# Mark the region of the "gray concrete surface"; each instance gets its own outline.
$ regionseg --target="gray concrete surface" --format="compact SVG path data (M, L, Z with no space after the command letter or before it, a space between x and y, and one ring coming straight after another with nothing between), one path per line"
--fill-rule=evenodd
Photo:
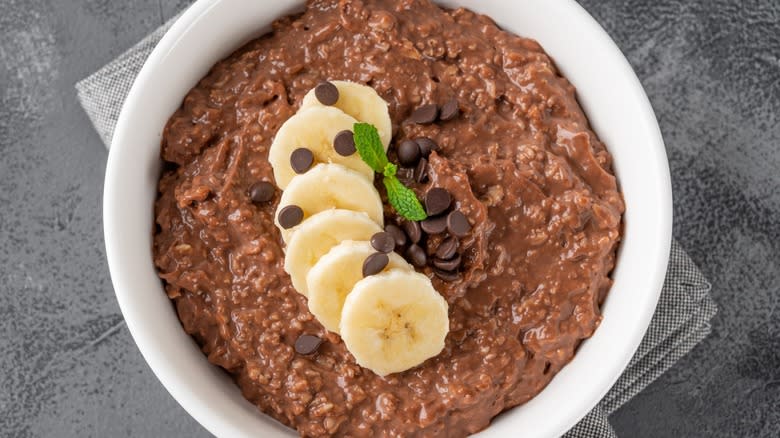
M77 103L73 83L107 62L184 6L185 0L59 0L0 0L0 317L0 435L18 437L116 437L208 436L163 390L134 347L115 302L105 262L101 226L101 195L106 152ZM582 4L602 23L628 57L645 86L659 118L670 157L675 196L675 235L714 284L713 294L720 307L711 336L611 418L621 437L775 437L780 435L780 144L780 6L776 0L582 0Z

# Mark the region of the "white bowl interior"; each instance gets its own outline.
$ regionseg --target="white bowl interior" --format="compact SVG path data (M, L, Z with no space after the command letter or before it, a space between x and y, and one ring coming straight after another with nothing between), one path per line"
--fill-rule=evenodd
M612 154L626 203L625 234L614 273L614 285L603 307L603 322L592 338L583 343L574 359L533 400L501 416L479 437L514 436L519 429L528 437L558 436L591 410L617 379L638 346L653 313L664 278L671 239L671 193L668 166L661 136L649 103L637 79L624 57L600 26L573 0L530 0L516 1L447 0L438 2L449 7L464 6L492 17L505 29L539 41L578 90L578 96L594 128ZM159 168L159 145L163 126L188 91L214 64L264 28L274 19L301 8L301 1L248 2L244 0L200 0L181 17L154 51L135 82L118 121L109 158L104 195L104 226L108 260L118 301L132 335L148 364L175 399L210 432L221 437L296 436L293 432L270 419L243 398L232 380L208 362L189 336L185 334L155 272L151 256L151 227Z

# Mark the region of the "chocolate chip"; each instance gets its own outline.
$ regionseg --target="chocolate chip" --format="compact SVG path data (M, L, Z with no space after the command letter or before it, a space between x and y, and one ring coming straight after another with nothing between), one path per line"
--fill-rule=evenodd
M416 142L412 140L407 139L400 143L397 149L397 155L400 163L404 166L410 167L415 165L421 157L420 148Z
M274 185L269 182L265 181L261 181L252 185L249 190L249 196L252 202L257 203L263 203L268 202L273 199L275 193L275 189Z
M338 101L339 97L339 90L333 83L329 82L322 82L315 87L315 95L318 100L324 105L329 106L334 105Z
M305 173L313 164L313 155L312 151L306 148L298 148L293 151L290 158L290 163L292 168L296 173L301 174Z
M428 191L425 197L425 204L427 215L433 216L442 213L448 209L452 200L450 193L445 189L436 187L438 188L433 188Z
M445 260L452 258L455 255L458 248L458 240L452 237L448 237L448 238L441 242L436 250L435 255L437 258Z
M356 151L353 132L349 130L343 130L338 133L335 137L333 143L334 149L339 155L344 156L349 156L353 155Z
M390 233L386 232L378 232L371 237L370 242L373 248L381 253L389 253L393 251L396 245L395 239Z
M297 353L304 355L308 355L316 352L322 343L322 339L314 335L303 334L299 336L295 342L294 348Z
M438 107L434 104L426 104L414 110L408 119L413 123L420 124L428 124L432 123L437 119L438 115Z
M433 264L435 267L445 271L453 271L457 270L460 266L461 262L461 256L457 254L453 258L445 260L446 259L434 258Z
M445 281L451 282L457 280L459 276L457 272L453 271L449 271L443 270L439 268L434 267L433 270L434 274L439 278Z
M439 148L437 144L431 139L427 137L420 137L415 139L415 141L419 147L422 156L427 158L430 155L431 151L438 150Z
M289 205L284 207L279 211L278 216L278 221L282 228L289 229L299 224L303 219L303 211L300 206L294 205Z
M407 249L406 253L406 257L410 262L413 265L418 268L422 268L426 266L427 262L427 257L424 250L417 244L413 244Z
M447 217L447 228L452 235L459 237L463 237L468 234L471 229L471 226L466 216L461 212L456 210L450 213Z
M446 229L446 225L447 217L443 215L437 216L430 217L421 222L421 226L422 230L429 234L438 234L444 232Z
M400 167L397 171L396 176L404 185L409 186L414 182L414 178L415 168L405 167Z
M386 267L389 262L389 258L387 254L378 252L374 253L367 257L363 264L362 269L362 273L364 277L374 275L380 272Z
M396 248L399 248L406 244L407 240L407 236L405 232L401 228L396 225L392 224L388 224L385 228L385 232L391 235L394 239Z
M453 119L458 116L460 111L459 106L458 99L452 98L443 105L440 112L439 119L442 121L448 121Z
M421 228L419 223L414 221L403 221L402 226L411 243L415 244L419 242L422 236Z
M428 173L428 160L425 158L421 158L418 162L417 166L414 172L414 180L418 183L423 183L427 181Z

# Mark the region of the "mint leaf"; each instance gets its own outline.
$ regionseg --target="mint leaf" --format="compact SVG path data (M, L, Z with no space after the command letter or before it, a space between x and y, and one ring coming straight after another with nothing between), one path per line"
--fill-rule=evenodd
M416 195L413 191L405 186L394 176L384 176L383 182L387 192L389 202L398 214L409 220L416 221L420 221L426 219L427 215Z
M395 177L397 172L397 167L395 164L391 163L387 163L384 168L383 171L383 175L386 177Z
M383 173L388 162L384 147L377 130L373 125L366 123L357 123L353 125L354 136L354 140L356 148L362 160L368 164L376 173Z
M388 161L383 144L377 130L373 125L366 123L356 123L353 127L355 146L362 160L377 173L384 174L383 182L387 192L389 202L398 214L409 220L420 221L427 218L425 211L415 193L400 182L396 176L398 166Z

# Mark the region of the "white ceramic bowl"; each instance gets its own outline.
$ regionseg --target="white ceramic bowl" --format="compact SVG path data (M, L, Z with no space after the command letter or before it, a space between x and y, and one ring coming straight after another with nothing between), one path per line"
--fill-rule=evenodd
M626 201L625 234L614 273L614 284L603 307L603 321L593 337L584 342L573 360L533 400L502 415L490 427L478 435L486 437L515 436L520 429L526 437L554 437L566 431L596 405L620 375L642 339L655 308L665 274L671 238L671 187L664 145L651 106L631 67L602 28L573 0L448 0L439 2L448 7L464 6L492 17L505 29L538 40L578 91L579 98L596 132L609 148ZM159 148L162 128L189 89L217 62L252 37L264 32L273 19L300 9L302 1L200 0L181 16L151 54L130 91L116 127L107 167L104 197L104 225L107 256L117 298L131 334L150 367L174 398L209 431L222 438L294 436L293 432L271 420L243 398L233 381L207 361L190 337L185 334L155 272L151 255L153 207L160 167Z

